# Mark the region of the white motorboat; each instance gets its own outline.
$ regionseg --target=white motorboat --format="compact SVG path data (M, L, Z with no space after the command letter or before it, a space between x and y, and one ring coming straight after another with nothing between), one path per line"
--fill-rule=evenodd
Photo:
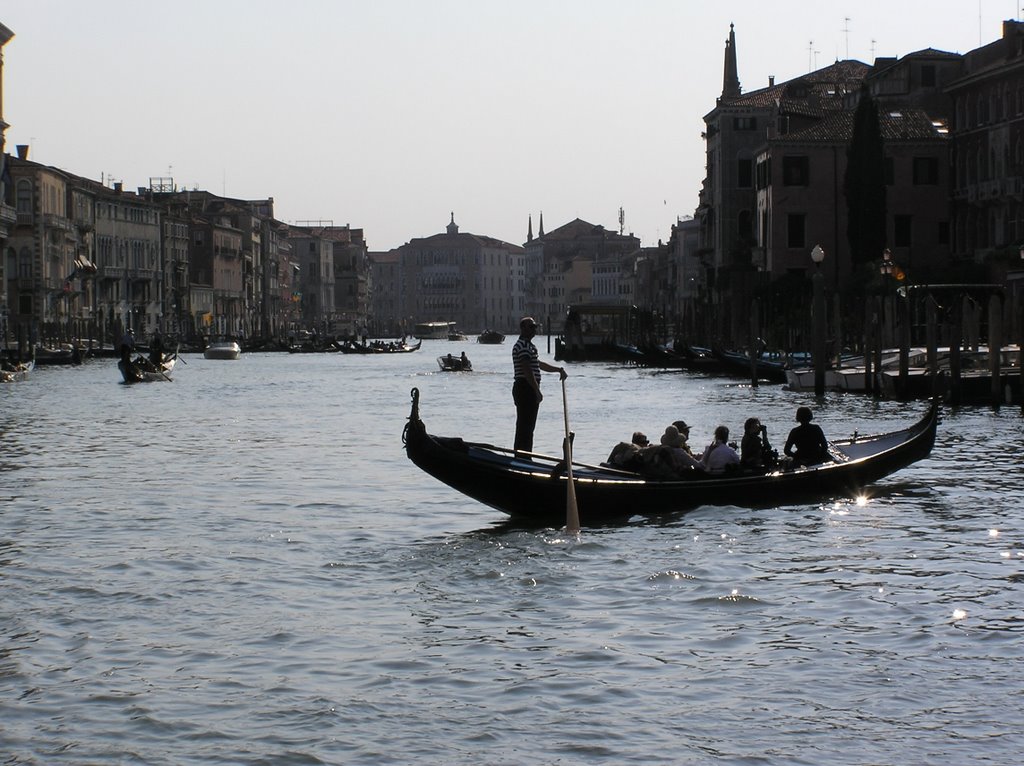
M241 352L241 347L237 342L226 340L213 341L204 351L204 358L208 359L227 360L236 360L240 358Z

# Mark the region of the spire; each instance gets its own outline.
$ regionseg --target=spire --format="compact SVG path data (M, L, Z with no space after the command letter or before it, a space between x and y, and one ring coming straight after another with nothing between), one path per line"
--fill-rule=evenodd
M531 242L533 238L532 221L532 213L528 217L528 227L527 242Z
M726 44L724 66L723 88L721 98L724 100L738 98L741 94L741 89L738 77L738 73L735 44L736 44L735 38L734 25L730 23L730 32Z
M454 214L452 211L450 222L446 228L446 230L449 235L458 234L459 229L458 225L454 221Z
M540 215L539 224L538 237L544 237L543 213L541 210Z

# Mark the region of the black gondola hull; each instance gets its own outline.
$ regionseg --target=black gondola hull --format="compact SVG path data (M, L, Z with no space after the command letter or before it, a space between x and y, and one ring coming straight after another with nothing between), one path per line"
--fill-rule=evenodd
M807 500L819 501L861 496L868 485L928 456L934 443L939 415L935 404L914 426L892 433L833 443L843 461L812 468L757 474L732 474L720 477L694 474L693 478L669 481L646 478L636 474L574 463L573 474L581 524L593 526L637 515L652 516L678 513L704 506L772 507ZM418 392L414 388L412 410L405 434L406 455L421 469L465 495L505 513L515 519L540 524L564 524L568 481L563 465L554 458L533 455L533 461L515 457L510 450L429 435L418 415Z

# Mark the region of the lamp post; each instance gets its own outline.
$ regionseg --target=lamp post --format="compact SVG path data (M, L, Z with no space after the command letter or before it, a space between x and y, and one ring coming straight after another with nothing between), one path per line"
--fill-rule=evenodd
M826 254L820 245L816 245L811 252L811 258L816 267L812 279L813 290L812 313L812 331L813 335L812 350L814 365L814 380L815 396L821 398L824 394L825 366L825 322L824 277L820 268Z

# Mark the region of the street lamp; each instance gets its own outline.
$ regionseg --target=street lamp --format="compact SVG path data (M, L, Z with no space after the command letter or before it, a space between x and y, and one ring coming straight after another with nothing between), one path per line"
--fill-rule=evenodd
M812 313L812 331L813 335L812 352L814 364L815 396L820 397L824 395L825 366L825 320L824 279L821 269L821 264L825 257L825 252L820 245L816 245L811 252L811 258L816 267L812 279L813 290Z

